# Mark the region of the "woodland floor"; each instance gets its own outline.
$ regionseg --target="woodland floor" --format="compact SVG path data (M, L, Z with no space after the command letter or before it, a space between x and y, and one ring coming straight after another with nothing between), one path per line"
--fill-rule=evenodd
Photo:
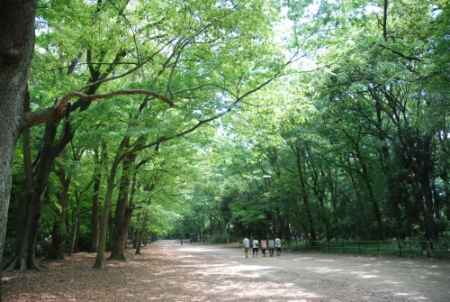
M363 301L425 301L446 302L450 301L450 263L445 261L392 258L358 257L354 256L311 254L284 254L280 257L266 258L261 257L244 259L240 249L217 246L197 245L186 244L182 247L173 241L161 241L144 248L142 256L131 256L128 262L108 262L107 268L102 271L93 270L94 254L79 253L61 262L52 262L48 264L48 271L23 273L4 273L4 300L9 302L102 301L304 301L356 302Z

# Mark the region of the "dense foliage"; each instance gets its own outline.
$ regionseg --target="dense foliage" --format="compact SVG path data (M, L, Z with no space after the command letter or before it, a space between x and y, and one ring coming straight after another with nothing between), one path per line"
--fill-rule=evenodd
M391 1L290 1L287 10L294 33L291 48L300 48L306 58L299 61L276 87L272 86L238 114L229 117L226 126L217 133L215 142L208 152L212 171L193 197L194 209L203 204L209 205L204 212L208 218L200 227L193 223L199 215L196 209L184 222L182 229L190 227L194 234L207 233L224 241L223 234L236 236L277 236L315 240L352 239L361 240L414 238L432 241L448 235L450 214L449 193L450 136L449 131L450 94L449 83L450 10L446 1L405 1Z

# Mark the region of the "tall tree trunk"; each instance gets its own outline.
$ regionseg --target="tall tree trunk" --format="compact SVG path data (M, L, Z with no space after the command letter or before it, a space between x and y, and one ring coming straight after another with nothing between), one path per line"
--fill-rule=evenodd
M314 221L310 205L309 199L309 195L307 189L305 177L302 162L301 151L298 146L295 146L295 151L297 168L301 193L301 195L306 213L307 218L309 225L310 239L313 241L317 240L317 238Z
M71 179L71 177L66 175L64 167L59 167L57 171L58 176L60 181L61 187L60 193L58 197L59 205L61 210L60 211L55 219L52 234L52 240L48 255L48 259L57 259L61 260L64 259L64 254L66 247L67 231L67 227L66 223L67 219L67 213L69 201L69 190Z
M105 251L108 228L108 225L112 200L113 191L114 189L115 179L117 172L121 159L124 141L122 141L117 151L111 167L109 175L107 180L107 184L105 198L101 216L101 221L99 231L99 242L97 250L96 260L93 268L101 269L105 267Z
M139 217L138 218L138 222L136 236L137 238L135 254L138 255L142 254L141 253L141 247L143 243L145 234L145 229L147 221L147 214L146 212L144 213L140 213Z
M129 205L126 212L126 226L124 238L125 238L124 245L124 249L127 249L128 245L127 244L128 240L129 228L131 221L134 208L134 198L136 190L137 184L137 168L136 166L133 170L133 175L132 179L131 190L129 200Z
M76 192L76 205L73 222L71 240L69 250L69 254L75 253L79 251L78 242L79 242L79 238L81 214L81 193Z
M57 132L57 122L51 121L47 123L45 130L43 145L40 154L38 155L39 159L33 172L33 188L28 208L23 210L26 216L24 223L20 226L19 233L21 237L16 239L16 261L9 267L23 270L33 268L39 268L35 261L35 254L41 211L43 194L47 188L49 177L55 158L61 153L63 148L72 137L72 132L68 120L64 123L64 130L57 144L54 143Z
M15 149L16 141L24 115L24 101L29 68L31 61L34 44L34 23L36 7L36 0L2 0L0 4L0 113L0 224L0 267L3 262L4 239L5 241L7 219L11 189L11 165Z
M379 240L384 238L384 231L382 219L382 215L380 207L378 201L375 196L371 180L369 173L369 169L366 162L362 156L358 144L354 144L354 150L355 150L354 154L357 159L361 169L360 175L364 184L366 188L369 199L372 204L372 208L373 212L377 225L378 232L377 236Z
M121 180L120 182L118 200L117 199L112 239L111 254L110 258L117 260L126 260L124 250L124 246L126 241L127 227L128 220L126 216L129 205L130 179L130 171L132 168L134 161L134 155L128 155L123 159Z
M417 162L413 162L413 164L416 168L415 175L417 179L424 204L423 208L424 210L424 215L426 226L426 236L428 240L437 240L439 235L438 228L436 220L440 217L436 217L435 212L436 205L432 187L433 167L433 163L431 145L431 136L425 135L418 138L419 143L416 149L417 155Z
M106 160L107 155L106 148L105 144L102 142L100 155L96 149L95 151L94 157L95 163L94 163L93 186L92 206L91 221L91 246L90 248L91 252L96 252L98 244L99 222L100 195L101 182L102 178L102 168Z

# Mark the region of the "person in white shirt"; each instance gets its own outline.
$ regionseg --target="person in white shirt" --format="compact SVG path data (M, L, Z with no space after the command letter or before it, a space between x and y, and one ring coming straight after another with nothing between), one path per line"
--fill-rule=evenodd
M276 238L275 241L275 248L277 252L277 256L280 256L281 254L281 248L282 246L280 238Z
M258 255L259 245L259 241L255 239L254 239L252 243L252 256L254 257Z
M245 258L248 258L248 256L250 245L250 240L248 238L244 238L243 241L244 250Z

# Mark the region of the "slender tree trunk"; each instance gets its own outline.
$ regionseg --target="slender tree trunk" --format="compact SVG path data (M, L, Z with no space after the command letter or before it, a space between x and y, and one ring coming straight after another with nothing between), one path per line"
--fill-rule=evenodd
M106 245L107 233L109 221L112 198L117 170L120 163L120 158L123 146L123 141L119 147L111 167L109 175L107 181L107 185L106 192L103 209L102 210L101 220L99 232L99 244L97 250L96 260L93 268L101 269L105 267L105 249Z
M137 231L137 235L136 246L135 255L141 255L142 238L143 236L142 231Z
M79 251L78 243L79 239L80 223L81 217L81 197L77 192L76 195L76 207L75 212L72 229L72 234L69 251L69 254L75 253Z
M356 202L358 205L360 210L356 217L357 222L358 226L355 231L358 236L363 238L368 236L367 222L369 221L365 206L363 202L363 195L360 189L353 171L352 165L347 158L347 163L348 167L346 171L350 179L355 197Z
M124 245L124 249L127 249L128 245L128 241L129 227L131 222L134 206L134 198L136 190L137 184L137 166L133 171L133 175L132 180L131 189L129 201L129 205L126 212L126 226L124 238L125 238Z
M96 252L98 244L99 222L100 195L101 182L102 178L102 167L106 160L107 155L106 148L104 142L101 147L101 154L98 154L98 150L95 151L95 157L93 181L92 211L91 216L91 226L92 230L91 237L91 252Z
M419 143L416 149L418 161L412 164L419 167L417 167L415 175L417 179L424 204L424 214L426 226L427 239L432 240L438 239L439 235L436 221L439 217L435 217L435 207L436 207L432 189L433 165L431 145L431 136L425 135L419 138Z
M296 161L299 180L299 181L303 203L306 213L306 215L308 220L309 226L310 237L312 241L316 241L317 239L316 231L309 200L309 195L307 189L302 163L301 155L300 153L301 151L298 146L295 146Z
M116 204L116 208L114 224L112 236L111 256L110 257L111 259L120 260L126 260L124 251L124 247L126 242L126 238L128 225L127 212L129 205L130 177L130 171L132 168L134 161L134 156L130 155L125 157L122 166L122 172L120 184L119 189L119 194L118 199Z
M50 173L55 159L61 153L62 147L72 138L72 134L68 120L64 125L64 130L58 144L54 144L57 131L57 123L51 121L46 124L43 145L39 155L39 159L33 172L33 188L30 201L27 209L22 210L27 214L24 222L20 227L19 234L22 236L16 240L16 262L9 267L23 270L33 268L39 268L35 261L35 254L41 211L43 194L47 188Z
M55 222L53 227L52 236L52 240L48 255L48 259L55 259L60 260L64 259L64 254L66 247L67 231L67 227L66 223L67 219L67 212L69 200L69 190L71 179L64 171L64 167L60 167L57 173L60 181L61 187L59 198L59 204L61 209L59 215L55 218Z
M365 186L366 187L369 199L372 204L373 213L376 220L378 231L378 236L377 234L378 239L384 239L384 230L383 226L381 210L378 202L375 196L372 185L368 167L360 152L359 146L355 144L355 154L362 171L360 175Z

